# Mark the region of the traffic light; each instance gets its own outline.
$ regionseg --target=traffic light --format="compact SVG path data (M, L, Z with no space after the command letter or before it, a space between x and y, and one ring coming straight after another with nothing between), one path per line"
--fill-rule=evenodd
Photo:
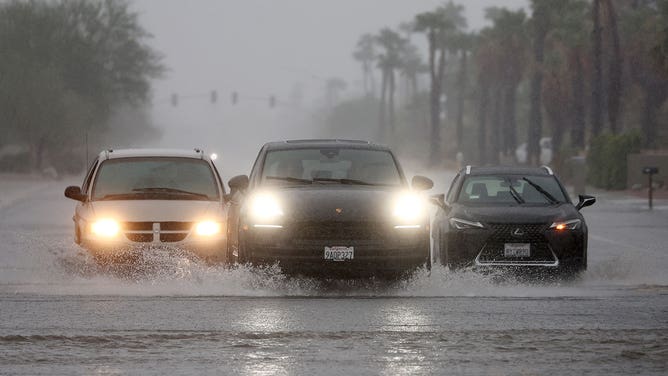
M273 95L269 97L269 106L270 108L274 108L276 104L276 100L275 95L274 97Z
M176 95L175 93L171 95L171 104L173 107L177 107L179 102L179 98L177 93Z
M210 100L212 104L215 104L217 102L218 98L218 94L216 90L212 90L210 94Z
M234 105L236 105L238 101L238 94L235 90L235 92L232 92L231 99L231 103Z

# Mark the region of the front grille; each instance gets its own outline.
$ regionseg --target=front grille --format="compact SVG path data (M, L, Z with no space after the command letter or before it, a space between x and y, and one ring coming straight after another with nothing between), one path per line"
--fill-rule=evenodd
M155 239L159 239L160 242L176 242L183 241L187 236L193 226L194 222L183 222L168 221L164 222L122 222L121 227L125 232L126 238L133 242L140 242L145 243L154 241L154 225L160 225L155 229L159 229L160 233L156 235Z
M358 221L356 222L315 222L295 223L293 227L293 239L296 246L312 246L326 244L340 244L377 246L381 246L385 241L389 241L388 237L390 233L389 231L383 231L383 226L379 223Z
M163 231L190 231L193 226L194 222L160 222L160 230Z
M544 233L550 227L546 224L537 224L533 223L529 224L523 224L493 223L489 225L493 230L492 235L488 238L488 242L493 242L536 243L547 242Z
M130 241L137 242L152 242L153 240L153 234L151 233L125 233L125 235Z
M153 227L153 222L125 222L121 223L121 225L122 230L131 231L152 231Z
M546 224L536 223L522 224L498 223L489 224L493 232L486 241L476 259L477 264L529 265L556 265L557 261L556 257L551 249L545 234L550 225ZM506 257L504 254L505 243L526 243L530 244L530 257Z
M187 235L187 233L161 233L160 236L160 241L163 242L178 242L184 240Z

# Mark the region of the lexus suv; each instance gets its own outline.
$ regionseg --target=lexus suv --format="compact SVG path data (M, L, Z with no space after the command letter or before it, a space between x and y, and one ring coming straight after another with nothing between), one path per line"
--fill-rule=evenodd
M249 177L242 175L231 179L229 183L233 195L229 221L232 258L241 263L262 264L278 264L285 273L331 278L397 277L429 264L429 200L422 192L432 187L433 182L426 177L414 176L410 187L395 156L387 147L363 141L347 140L295 140L267 143L262 147Z
M574 275L587 269L587 225L579 209L595 203L595 197L580 195L578 204L574 205L563 186L549 167L533 168L499 167L484 167L476 168L468 166L459 172L453 181L447 195L437 195L432 198L439 207L435 216L433 228L434 248L434 257L444 265L454 268L469 267L508 267L549 269L564 275Z
M91 253L98 260L107 261L138 253L147 248L158 248L190 251L210 261L225 261L227 245L226 224L227 209L224 199L225 191L218 172L211 159L200 150L127 149L123 150L106 150L100 153L90 167L81 186L70 186L65 191L65 196L78 201L73 218L75 241Z

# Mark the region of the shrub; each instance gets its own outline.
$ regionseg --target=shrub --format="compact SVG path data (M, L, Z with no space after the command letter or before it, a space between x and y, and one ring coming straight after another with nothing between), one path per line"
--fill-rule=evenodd
M641 137L639 131L632 131L616 135L607 133L602 134L596 137L591 141L590 148L587 159L588 169L588 179L589 183L598 188L612 189L626 189L627 163L627 155L635 152L639 152L641 143Z

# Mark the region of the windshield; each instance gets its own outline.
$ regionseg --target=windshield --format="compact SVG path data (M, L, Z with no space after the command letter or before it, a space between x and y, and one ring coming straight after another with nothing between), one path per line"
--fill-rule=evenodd
M550 205L569 202L554 176L533 176L511 175L509 176L471 176L466 178L458 197L457 202L466 204L517 205Z
M127 158L107 160L101 164L95 180L92 196L94 200L149 199L194 200L218 200L219 196L217 185L211 168L207 161L189 158L164 158Z
M397 186L402 184L401 175L393 157L388 151L338 148L315 148L309 149L276 150L267 153L261 177L262 184L276 184L287 185L321 183L363 185L380 185Z

